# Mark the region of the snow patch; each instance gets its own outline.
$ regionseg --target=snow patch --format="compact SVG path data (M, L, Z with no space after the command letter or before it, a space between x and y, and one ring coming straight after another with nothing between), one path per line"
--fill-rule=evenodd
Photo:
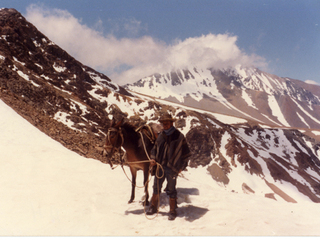
M77 128L73 127L74 123L69 119L67 118L71 116L69 114L64 112L59 111L54 115L54 119L62 123L70 128L74 130L79 131Z
M68 68L60 66L56 63L54 63L53 68L54 68L56 72L63 72Z
M213 113L210 115L212 115L218 120L223 123L228 124L232 124L247 123L247 120L246 119L230 116L217 113Z
M290 127L289 123L286 120L281 110L275 97L276 96L270 95L268 95L268 104L272 112L272 115L278 118L279 122L285 126L288 127Z
M256 107L248 93L247 94L246 89L242 89L242 97L246 102L248 105L249 106L258 110L258 108Z

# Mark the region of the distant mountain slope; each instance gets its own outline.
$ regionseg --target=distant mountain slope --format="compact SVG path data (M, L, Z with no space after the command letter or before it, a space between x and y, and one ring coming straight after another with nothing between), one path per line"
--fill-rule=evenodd
M128 84L123 87L134 92L146 94L152 93L154 97L166 99L202 109L227 114L277 126L320 129L320 86L311 86L300 81L287 78L282 78L266 73L254 68L243 68L240 66L232 69L224 69L220 70L210 69L192 68L181 70L176 70L169 73L156 74L142 79L133 84Z
M242 74L225 70L221 71L205 70L180 71L175 74L156 78L148 83L140 81L141 85L158 86L152 89L156 96L144 96L140 94L133 94L114 83L106 76L80 63L42 34L18 12L13 9L0 9L0 99L39 129L68 148L84 156L101 160L101 147L104 143L106 132L112 118L126 117L124 119L137 126L143 124L157 121L161 112L169 112L177 118L176 127L185 134L192 154L189 165L193 168L204 167L214 180L230 191L242 192L295 202L302 197L320 203L320 188L319 131L307 129L301 130L278 127L296 122L286 117L291 115L295 116L287 106L291 106L308 125L316 124L317 114L310 115L318 108L318 98L316 93L286 79L275 79L268 75L257 70L248 70ZM156 98L158 93L163 98L175 97L177 101L191 101L197 103L206 100L214 105L214 113L185 106ZM165 88L165 91L157 91L167 83L171 88Z

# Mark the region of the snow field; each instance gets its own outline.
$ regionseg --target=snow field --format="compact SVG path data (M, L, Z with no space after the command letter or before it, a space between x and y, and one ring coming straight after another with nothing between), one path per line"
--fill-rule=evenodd
M168 199L165 194L161 192L161 203L159 215L153 220L148 220L144 214L143 207L140 202L143 195L143 188L136 188L136 200L131 204L127 204L130 194L131 185L119 167L112 171L108 165L92 159L86 159L67 149L38 130L18 115L0 100L0 149L1 153L0 164L0 236L7 236L266 236L319 235L320 211L317 203L303 202L295 204L276 201L259 196L231 192L217 184L207 172L206 168L188 169L178 180L178 216L175 221L167 221ZM137 183L142 185L142 172L138 173ZM149 188L150 195L152 192L152 182Z

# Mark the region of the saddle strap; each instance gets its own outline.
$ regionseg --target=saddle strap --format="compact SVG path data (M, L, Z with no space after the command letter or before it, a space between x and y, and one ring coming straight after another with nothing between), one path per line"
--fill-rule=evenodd
M134 131L138 132L142 132L149 140L153 145L156 139L155 134L153 130L150 126L146 124L147 125L143 125L139 127Z

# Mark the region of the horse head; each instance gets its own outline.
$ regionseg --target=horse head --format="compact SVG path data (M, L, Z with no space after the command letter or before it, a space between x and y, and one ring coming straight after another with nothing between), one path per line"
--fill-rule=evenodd
M107 155L108 159L112 157L115 152L120 153L122 145L123 145L124 141L124 139L121 127L123 123L123 119L117 122L113 119L109 128L108 129L106 137L106 141L104 147L104 155Z

